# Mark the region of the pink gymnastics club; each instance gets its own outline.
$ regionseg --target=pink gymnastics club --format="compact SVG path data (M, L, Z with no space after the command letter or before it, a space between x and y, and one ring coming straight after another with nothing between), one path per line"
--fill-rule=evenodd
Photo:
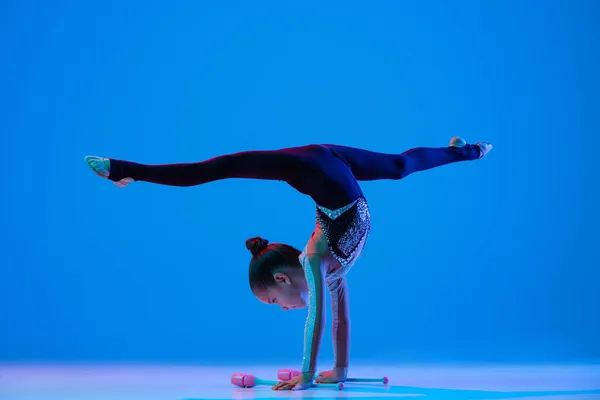
M272 386L277 384L278 381L269 380L265 380L246 373L236 373L231 376L231 383L236 386L246 388L251 388L255 386L262 385L268 385ZM334 387L341 391L345 385L341 383L323 384L317 384L312 386L325 387Z
M286 381L291 379L296 376L301 374L301 372L297 370L282 369L277 372L278 379ZM386 376L382 378L348 378L344 381L349 382L364 382L362 383L371 382L381 382L384 384L388 384L389 380Z

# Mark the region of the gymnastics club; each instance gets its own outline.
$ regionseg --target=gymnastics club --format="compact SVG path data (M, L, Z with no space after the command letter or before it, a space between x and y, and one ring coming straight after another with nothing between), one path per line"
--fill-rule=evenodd
M386 376L382 378L348 378L344 381L349 382L361 383L374 382L380 382L384 384L388 384L389 380ZM296 376L301 374L301 371L296 370L282 369L284 370L279 370L277 375L280 380L286 381L291 379Z
M251 388L255 386L262 385L268 385L273 386L280 382L276 381L266 380L259 378L249 374L243 373L236 373L231 376L231 383L236 386L246 388ZM341 391L345 385L341 383L325 384L317 384L311 386L326 387L334 387Z

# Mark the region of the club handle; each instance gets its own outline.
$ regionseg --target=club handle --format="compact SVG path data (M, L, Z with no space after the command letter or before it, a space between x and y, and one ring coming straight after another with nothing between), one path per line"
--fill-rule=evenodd
M390 381L389 380L386 376L382 378L348 378L347 377L346 382L362 383L375 382L380 382L386 384Z
M255 378L255 385L268 385L272 386L277 384L278 382L279 381L272 380L268 380L259 378Z

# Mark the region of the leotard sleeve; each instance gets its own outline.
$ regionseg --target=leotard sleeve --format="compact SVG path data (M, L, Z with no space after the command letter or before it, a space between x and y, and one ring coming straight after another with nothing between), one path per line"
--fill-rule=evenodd
M308 374L314 375L316 371L316 365L318 353L323 335L323 331L325 318L324 299L324 295L326 291L325 276L323 257L328 248L326 240L321 230L317 227L306 247L304 251L299 258L306 277L309 298L308 301L308 313L305 325L304 340L304 346L302 366L302 372Z

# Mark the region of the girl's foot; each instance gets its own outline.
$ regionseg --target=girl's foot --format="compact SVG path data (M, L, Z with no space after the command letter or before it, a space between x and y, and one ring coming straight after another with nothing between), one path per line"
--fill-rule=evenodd
M477 144L480 149L480 158L484 157L488 152L492 150L493 147L491 143L484 142L480 142Z
M90 169L99 176L105 179L108 179L110 175L110 159L106 158L102 158L94 156L86 156L85 160ZM119 187L124 187L133 182L133 178L126 178L113 182Z
M483 158L488 152L492 150L493 147L492 144L485 142L480 142L475 145L479 147L480 153L480 154L479 158ZM459 137L455 137L451 139L449 146L451 147L455 147L459 148L464 147L467 143L465 140Z

